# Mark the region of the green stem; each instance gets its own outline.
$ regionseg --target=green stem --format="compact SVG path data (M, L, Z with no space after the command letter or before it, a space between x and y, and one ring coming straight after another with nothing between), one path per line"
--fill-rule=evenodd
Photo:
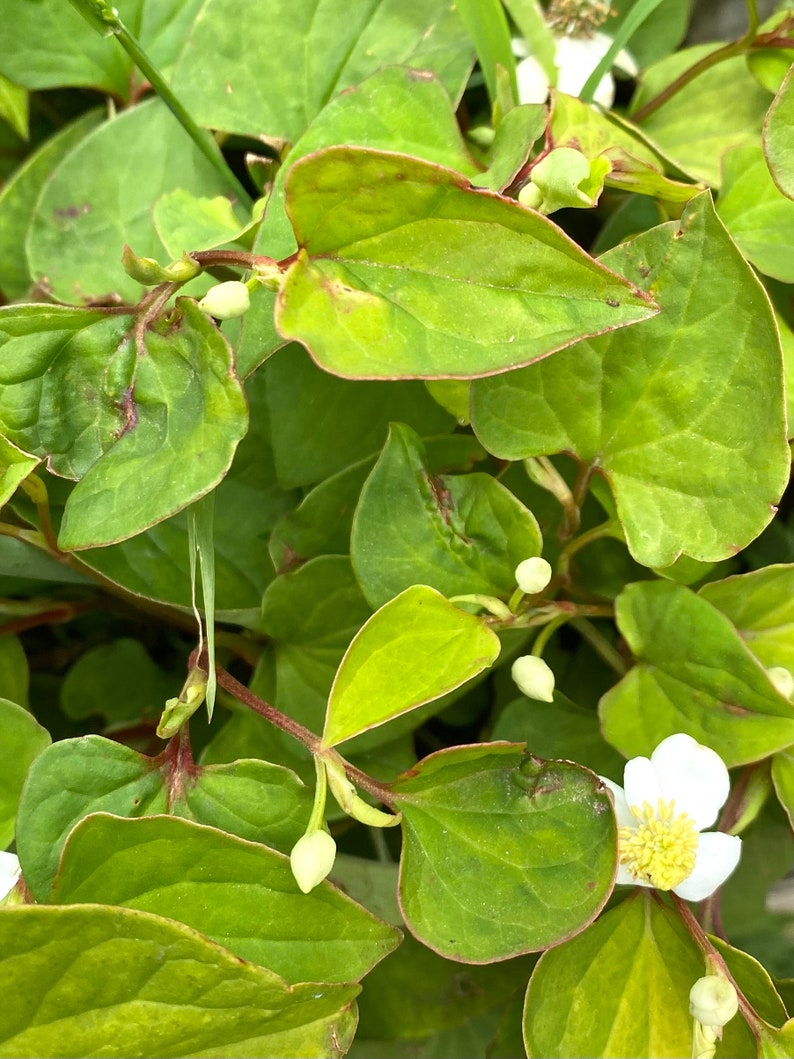
M138 42L120 19L117 11L104 0L69 0L94 28L104 36L114 36L161 99L180 123L202 153L220 174L242 204L250 207L253 203L248 192L229 168L216 142L209 132L198 125L174 93Z
M543 651L548 641L557 629L570 620L570 615L566 614L560 614L540 630L531 648L531 654L538 657L542 657Z
M327 775L325 766L320 755L315 755L314 760L316 779L316 784L312 812L306 830L307 834L322 829L325 822L325 812L327 796Z
M592 528L573 539L562 549L557 562L557 576L564 581L570 577L570 561L577 552L592 542L615 535L615 523L611 519Z
M630 115L632 121L637 125L658 109L684 87L708 69L728 59L742 54L751 47L755 39L759 22L756 0L747 0L748 14L748 29L740 39L715 50L698 61L643 106Z
M576 628L583 638L620 677L624 676L629 668L626 662L615 648L589 620L580 617L572 620L571 624Z

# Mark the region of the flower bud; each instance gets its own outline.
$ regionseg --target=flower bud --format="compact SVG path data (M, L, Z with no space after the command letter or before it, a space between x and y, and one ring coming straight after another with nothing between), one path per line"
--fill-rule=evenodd
M250 297L247 285L239 281L229 281L214 285L198 303L198 308L217 319L223 320L241 316L247 311L250 305Z
M531 655L526 655L518 658L512 663L511 672L512 678L523 694L534 699L547 702L552 702L555 683L554 673L542 658Z
M786 668L782 666L773 666L766 669L767 675L775 688L785 698L790 699L794 690L794 675Z
M697 980L690 991L689 1000L690 1012L696 1020L704 1026L714 1028L721 1028L734 1017L738 1009L738 999L735 987L727 978L719 975L708 975Z
M540 557L531 557L518 564L515 571L515 579L521 591L528 595L532 595L542 592L549 584L552 574L552 569L548 561Z
M328 876L333 867L336 853L336 845L334 840L326 830L317 830L303 835L294 846L290 854L290 864L293 875L302 893L308 893Z

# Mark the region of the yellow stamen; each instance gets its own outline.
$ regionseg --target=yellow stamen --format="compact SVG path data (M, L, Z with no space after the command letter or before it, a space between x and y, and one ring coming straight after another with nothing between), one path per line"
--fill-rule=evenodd
M642 806L630 806L631 813L638 820L638 826L619 827L619 859L633 877L661 890L670 890L686 879L694 868L698 844L698 833L692 820L686 813L675 814L675 801L665 802L660 798L655 808L645 801Z

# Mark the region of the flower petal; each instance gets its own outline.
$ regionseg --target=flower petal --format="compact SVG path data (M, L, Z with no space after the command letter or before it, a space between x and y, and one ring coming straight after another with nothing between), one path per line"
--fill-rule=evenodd
M6 897L16 884L20 876L20 866L18 858L15 854L7 852L0 852L0 900Z
M516 74L519 104L541 104L546 102L549 94L549 80L540 62L534 56L530 55L518 63L516 67Z
M674 888L674 892L684 900L699 901L709 897L729 876L738 864L741 853L741 838L718 832L699 835L699 842L694 869L688 878Z
M612 795L615 814L617 821L619 827L636 825L636 821L631 813L622 788L606 777L598 776L602 783L608 788Z
M674 800L677 813L685 812L692 818L698 831L713 825L716 820L720 809L727 799L730 788L728 770L719 755L709 748L698 743L687 734L679 733L662 741L650 757L658 774L663 798L667 801Z
M637 757L628 761L624 770L624 788L627 801L630 806L642 806L645 801L655 808L662 794L659 778L651 760L645 757Z
M634 877L626 866L619 864L615 881L616 885L625 885L640 886L648 888L653 888L653 884Z

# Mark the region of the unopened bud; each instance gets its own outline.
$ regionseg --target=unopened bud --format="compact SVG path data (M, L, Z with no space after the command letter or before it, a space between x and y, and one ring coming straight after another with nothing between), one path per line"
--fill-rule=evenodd
M294 846L290 854L290 864L293 875L301 891L307 894L326 878L333 867L336 854L336 843L328 832L321 829L303 835Z
M241 316L247 311L250 305L250 297L247 285L239 281L229 281L214 285L198 303L198 308L217 319L223 320Z
M790 699L794 690L794 676L786 667L780 666L773 666L766 669L767 675L775 688L785 698Z
M555 683L554 673L542 658L531 655L527 655L517 658L513 663L511 669L511 675L521 692L530 698L547 702L552 702Z
M690 991L689 1000L689 1009L694 1018L705 1027L721 1028L736 1015L738 1008L738 998L735 987L728 979L720 975L708 975L697 980Z
M552 569L548 561L540 557L531 557L518 564L515 571L515 579L521 591L528 595L532 595L542 592L549 584L552 574Z

